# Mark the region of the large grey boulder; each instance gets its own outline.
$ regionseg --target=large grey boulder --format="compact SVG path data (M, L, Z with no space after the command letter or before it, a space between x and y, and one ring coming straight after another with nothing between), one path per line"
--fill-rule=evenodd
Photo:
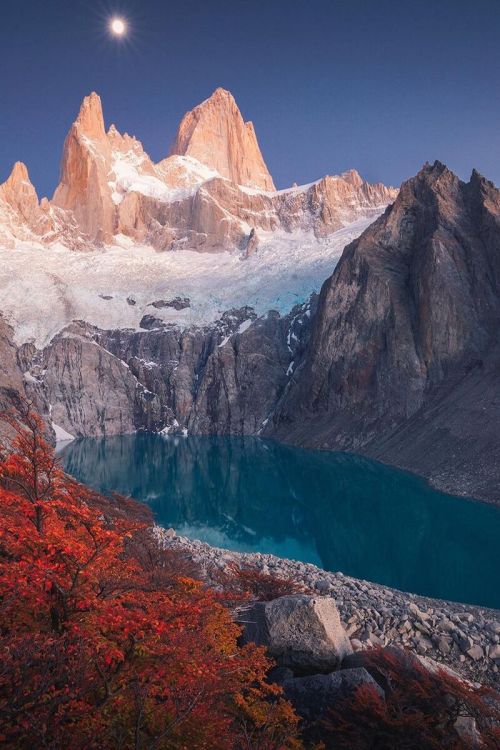
M351 697L356 690L363 685L371 685L380 696L384 698L384 692L369 673L363 668L352 668L328 674L320 674L294 678L286 680L283 684L285 696L293 705L299 716L308 721L315 721L324 717L328 710L338 703Z
M337 668L341 662L352 650L348 636L341 624L339 615L334 599L304 595L283 596L270 602L258 602L247 608L240 614L239 620L243 627L242 640L265 646L271 656L275 658L280 666L291 668L295 673L328 672Z

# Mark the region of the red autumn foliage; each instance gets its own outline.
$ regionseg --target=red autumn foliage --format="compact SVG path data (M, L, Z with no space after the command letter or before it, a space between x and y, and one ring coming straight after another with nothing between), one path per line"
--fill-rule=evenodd
M297 737L297 718L277 687L265 682L270 664L261 648L236 646L239 630L215 595L193 578L187 561L157 549L148 537L147 525L138 518L132 520L105 502L97 503L95 494L65 477L44 438L42 421L27 407L24 421L28 429L9 419L17 433L13 452L0 463L0 742L5 749L96 750L167 750L178 748L277 750L301 747Z
M210 576L214 584L222 589L224 601L230 606L237 606L243 602L256 601L269 601L284 596L303 593L310 593L310 589L304 585L291 579L264 573L254 566L248 565L240 566L235 562L226 565L224 569L218 569L210 572Z
M464 719L480 733L480 750L497 750L500 746L500 695L489 688L473 686L441 668L434 672L419 663L415 657L402 651L386 649L374 649L366 655L370 671L385 690L385 700L373 686L367 685L360 686L352 697L333 707L320 732L325 748L353 750L468 750L475 746L474 736L469 733L457 732L457 723Z

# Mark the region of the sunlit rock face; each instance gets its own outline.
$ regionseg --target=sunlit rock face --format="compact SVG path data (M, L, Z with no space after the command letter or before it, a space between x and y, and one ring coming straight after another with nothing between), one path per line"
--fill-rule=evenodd
M0 187L0 237L5 245L33 238L47 245L56 241L72 249L89 250L126 241L151 246L157 250L189 249L204 252L236 251L246 255L255 252L261 234L305 232L320 240L352 222L374 216L396 197L397 190L364 182L355 170L339 176L329 176L309 185L277 191L262 156L252 123L245 123L232 95L223 89L217 89L212 96L183 117L170 156L155 164L135 137L120 133L113 124L106 130L101 99L95 92L86 97L64 143L60 180L51 202L45 199L40 203L24 166L18 162L6 183Z
M223 177L236 184L274 192L275 187L260 150L252 122L244 122L240 111L232 95L222 88L218 88L211 96L183 117L170 153L190 156L216 171Z
M84 99L78 116L71 128L64 145L60 181L53 198L53 205L64 210L71 212L82 234L92 240L100 242L109 242L114 235L114 207L108 183L108 176L111 159L111 149L105 130L101 99L94 93Z
M53 223L47 201L40 203L35 189L30 180L27 168L23 162L16 162L9 177L0 187L0 239L3 243L13 247L16 239L21 240L37 239L45 237L50 239L53 228Z

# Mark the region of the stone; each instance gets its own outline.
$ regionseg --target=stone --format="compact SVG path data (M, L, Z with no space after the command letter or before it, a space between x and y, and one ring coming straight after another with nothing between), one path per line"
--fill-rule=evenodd
M466 652L469 657L475 661L484 658L484 652L481 646L477 645L474 645L469 649Z
M460 738L467 748L479 748L484 744L477 726L476 721L473 717L467 716L459 716L454 725L455 730Z
M295 673L326 672L335 669L346 655L352 652L352 647L346 634L340 623L340 619L335 602L332 598L297 595L281 597L269 602L258 602L243 610L238 617L238 621L243 625L243 641L265 646L271 656L275 658L279 665L293 669Z
M456 640L460 649L463 653L467 653L473 646L473 641L471 637L461 633L457 635Z
M272 683L281 685L286 680L292 679L294 676L293 671L289 668L277 666L271 669L268 674L268 680Z
M321 579L317 581L316 580L315 587L321 593L330 591L331 585L329 581L325 579Z
M496 644L492 646L491 645L489 652L489 658L496 661L500 661L500 645Z
M350 668L327 674L318 674L285 680L283 686L285 697L290 700L299 715L308 721L316 721L324 716L329 709L337 703L349 698L360 687L366 685L371 687L383 698L384 694L381 688L364 668Z
M362 642L358 639L357 638L353 638L352 640L351 638L351 643L352 649L356 652L362 650L363 650L364 646Z
M439 650L441 654L446 655L450 653L451 649L451 639L443 636L442 636L437 639L436 647Z

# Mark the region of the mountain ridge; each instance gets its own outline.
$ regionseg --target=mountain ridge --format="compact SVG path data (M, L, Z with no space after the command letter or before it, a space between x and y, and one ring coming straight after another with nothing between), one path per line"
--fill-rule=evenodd
M34 188L22 191L20 181L7 180L0 195L0 230L11 245L31 238L45 244L56 242L79 250L115 244L122 236L136 243L149 245L158 250L187 249L212 252L255 250L259 232L307 230L322 238L352 222L370 215L394 199L398 191L379 184L371 186L351 171L339 177L326 177L302 189L276 190L259 148L253 124L244 122L232 94L219 88L210 97L184 116L169 156L154 164L139 139L120 133L113 124L106 130L101 98L94 92L85 98L64 142L60 181L51 200L38 201Z
M124 328L122 310L136 310L137 299L123 300L112 325L103 328L78 319L55 334L41 350L27 342L17 350L25 385L41 397L57 427L72 435L106 435L145 429L169 433L261 435L311 448L352 451L419 473L443 490L500 503L500 389L497 381L500 362L500 190L476 172L466 184L438 161L404 183L395 202L344 249L336 268L323 284L318 301L280 310L228 309L209 325L190 323L192 299L150 296L138 329ZM105 293L99 304L104 309L115 302ZM263 280L255 272L258 293ZM174 322L187 312L182 324ZM211 260L211 275L218 274Z
M500 359L500 190L474 170L469 183L464 183L438 160L403 184L397 199L360 237L347 246L332 276L324 283L303 367L295 372L293 380L268 429L275 437L316 447L351 450L431 476L438 486L465 494L481 492L482 497L497 497L498 471L491 466L500 456L500 437L497 430L500 396L496 375Z

